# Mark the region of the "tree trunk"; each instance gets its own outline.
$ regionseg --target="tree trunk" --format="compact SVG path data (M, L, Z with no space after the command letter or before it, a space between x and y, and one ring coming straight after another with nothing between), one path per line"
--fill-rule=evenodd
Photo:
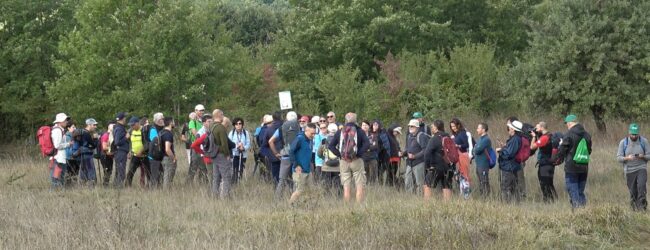
M604 120L605 110L601 105L594 105L590 107L590 108L592 112L598 131L602 133L606 133L606 125Z

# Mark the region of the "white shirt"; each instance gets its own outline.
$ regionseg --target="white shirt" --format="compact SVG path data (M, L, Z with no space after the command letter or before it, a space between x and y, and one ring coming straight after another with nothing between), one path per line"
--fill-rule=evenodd
M64 164L67 162L66 159L66 154L65 149L70 146L70 144L66 137L64 135L63 130L60 126L56 125L51 129L51 134L53 145L57 150L57 152L55 156L54 154L54 159L59 163Z

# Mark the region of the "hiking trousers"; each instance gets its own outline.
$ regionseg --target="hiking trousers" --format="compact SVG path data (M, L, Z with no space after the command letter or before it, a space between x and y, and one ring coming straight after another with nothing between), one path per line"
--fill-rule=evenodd
M420 163L412 167L409 161L406 169L405 178L405 190L408 192L419 194L421 191L424 184L425 174L425 163Z
M155 188L159 187L161 182L162 174L163 174L162 165L161 161L154 160L150 158L149 157L150 175L149 186Z
M626 177L628 189L630 193L630 199L631 199L630 203L634 211L635 210L646 210L647 208L646 192L647 174L647 169L641 169L631 173L627 173Z
M94 186L94 184L96 180L96 170L92 155L84 154L82 154L81 157L79 169L80 179L82 181L90 181Z
M208 183L208 175L206 166L200 154L197 153L193 151L191 151L190 156L190 162L187 179L186 180L186 184L191 184L194 180L195 176L198 171L198 178L200 183Z
M486 197L489 196L490 192L489 173L489 167L479 167L477 166L476 170L477 178L479 182L479 187L478 189L480 196Z
M500 182L501 196L502 201L508 203L513 201L518 202L520 201L520 197L518 185L518 172L520 172L523 170L512 171L508 171L500 170L501 184Z
M119 188L123 187L126 171L127 158L128 152L120 150L114 153L116 154L114 156L117 173L115 179L115 186Z
M245 169L246 157L236 156L234 156L232 161L233 173L232 181L233 185L238 183L243 177L244 171Z
M584 207L587 201L585 193L584 193L586 186L588 174L586 173L565 173L565 182L567 191L570 197L570 201L573 208L577 208Z
M141 173L140 178L140 183L143 188L145 185L145 179L149 180L150 183L151 178L150 173L150 169L149 162L147 157L137 157L133 156L131 159L128 172L127 173L126 179L126 183L125 185L130 187L132 185L132 181L134 176L137 169L140 168Z
M275 198L279 200L282 196L285 189L285 185L287 188L287 190L290 190L292 186L293 182L292 181L289 177L291 171L291 167L292 165L290 159L288 158L283 157L281 160L279 176L280 179L276 187L275 194Z
M173 159L169 158L170 157L165 156L162 161L161 163L163 167L164 170L163 175L163 188L165 189L170 188L172 184L174 179L177 166L177 162L174 162Z
M230 195L230 191L233 172L232 166L229 160L222 154L218 154L216 158L213 159L213 171L212 186L211 191L213 196L222 199L228 198Z
M544 202L553 202L557 197L557 193L553 181L554 175L554 171L555 167L552 165L542 165L544 166L539 166L538 171L538 178L539 180Z
M526 192L525 173L525 162L523 163L521 163L521 168L517 173L517 186L518 192L521 197L526 197Z
M101 155L100 162L102 166L103 176L103 178L102 183L104 187L108 186L111 176L112 176L114 160L112 156Z
M378 176L379 171L378 160L374 159L372 160L364 161L364 165L365 171L367 175L367 182L370 183L377 183L379 174Z

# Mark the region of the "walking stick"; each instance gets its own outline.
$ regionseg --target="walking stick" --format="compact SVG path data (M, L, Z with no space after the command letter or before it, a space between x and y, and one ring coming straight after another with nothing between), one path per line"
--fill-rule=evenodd
M238 183L242 178L243 176L242 166L242 162L243 154L242 150L238 149L239 157L238 167L237 172L238 172L237 179Z

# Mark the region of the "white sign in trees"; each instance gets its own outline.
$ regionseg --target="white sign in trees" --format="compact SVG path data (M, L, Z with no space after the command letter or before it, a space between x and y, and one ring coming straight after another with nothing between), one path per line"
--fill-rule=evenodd
M292 102L291 95L290 91L281 91L283 92L279 92L279 97L281 111L282 110L292 109Z

